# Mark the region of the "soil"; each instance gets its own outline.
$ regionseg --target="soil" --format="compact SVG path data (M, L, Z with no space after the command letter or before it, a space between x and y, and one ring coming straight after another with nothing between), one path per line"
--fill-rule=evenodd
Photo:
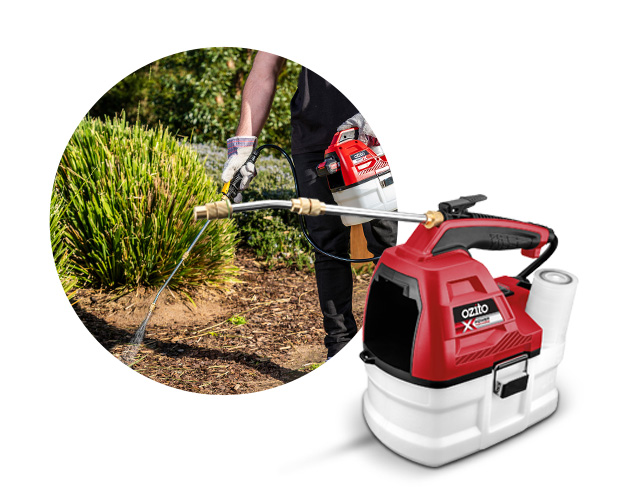
M326 360L321 314L319 308L314 274L283 267L273 269L258 261L248 249L238 249L235 263L240 269L236 282L226 291L204 288L186 293L164 290L150 319L142 345L130 366L139 373L158 382L187 391L210 394L238 394L256 392L288 383L312 371ZM145 317L158 290L137 291L118 298L111 293L89 289L80 289L73 298L75 311L93 336L112 354L122 360L124 350L129 348L134 333ZM360 271L354 278L354 314L360 327L370 273Z

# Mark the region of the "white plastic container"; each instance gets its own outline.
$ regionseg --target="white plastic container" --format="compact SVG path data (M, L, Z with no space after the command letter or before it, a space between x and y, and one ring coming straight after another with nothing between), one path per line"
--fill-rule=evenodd
M338 205L351 207L390 211L397 211L397 205L395 189L394 183L386 184L393 180L390 171L379 177L374 177L367 181L339 191L332 192L335 201ZM344 225L349 226L360 224L371 220L372 218L342 215L341 218Z
M578 281L575 276L558 270L543 270L536 272L527 304L527 313L543 328L543 340L540 354L530 359L516 360L504 367L495 367L493 373L466 382L442 389L427 388L396 378L373 364L365 364L368 377L368 386L363 399L364 417L372 432L388 447L399 454L416 462L429 466L439 466L489 447L522 431L552 414L557 408L556 370L563 357L566 329ZM500 385L511 381L525 373L529 375L526 390L506 397L501 397L495 392Z

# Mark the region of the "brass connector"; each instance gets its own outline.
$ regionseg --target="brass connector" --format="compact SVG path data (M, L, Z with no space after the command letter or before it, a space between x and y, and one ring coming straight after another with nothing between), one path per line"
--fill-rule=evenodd
M209 220L214 219L230 218L234 209L228 199L216 202L210 203L203 206L196 206L194 209L194 221L205 219Z
M321 215L325 213L325 203L322 202L316 199L304 198L291 199L292 206L291 211L298 214L310 216L316 216Z
M424 224L426 228L430 229L438 226L444 222L444 216L441 212L437 211L427 211L426 215L427 219Z

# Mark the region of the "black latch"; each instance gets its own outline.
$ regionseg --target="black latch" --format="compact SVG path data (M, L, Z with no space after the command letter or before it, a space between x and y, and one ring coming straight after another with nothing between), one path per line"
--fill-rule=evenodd
M494 381L493 392L501 398L506 398L523 391L527 389L529 375L527 371L528 367L528 355L524 354L513 359L497 364L494 368ZM524 363L524 367L520 368L514 367L520 363Z

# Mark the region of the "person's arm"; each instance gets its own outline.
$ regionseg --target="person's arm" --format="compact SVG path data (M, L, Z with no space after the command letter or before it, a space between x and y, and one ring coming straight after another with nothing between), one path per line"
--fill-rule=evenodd
M256 147L257 138L265 124L275 95L277 80L286 60L278 56L264 52L258 52L256 56L244 87L242 96L240 121L235 136L227 140L228 159L225 163L221 177L223 182L230 182L238 172L242 176L237 190L242 193L257 174L255 166L252 162L248 162L249 157ZM239 193L234 198L234 202L240 202L243 194Z
M277 84L277 80L286 60L279 56L265 52L258 52L248 76L243 90L240 121L235 136L259 136L267 120L275 94Z

